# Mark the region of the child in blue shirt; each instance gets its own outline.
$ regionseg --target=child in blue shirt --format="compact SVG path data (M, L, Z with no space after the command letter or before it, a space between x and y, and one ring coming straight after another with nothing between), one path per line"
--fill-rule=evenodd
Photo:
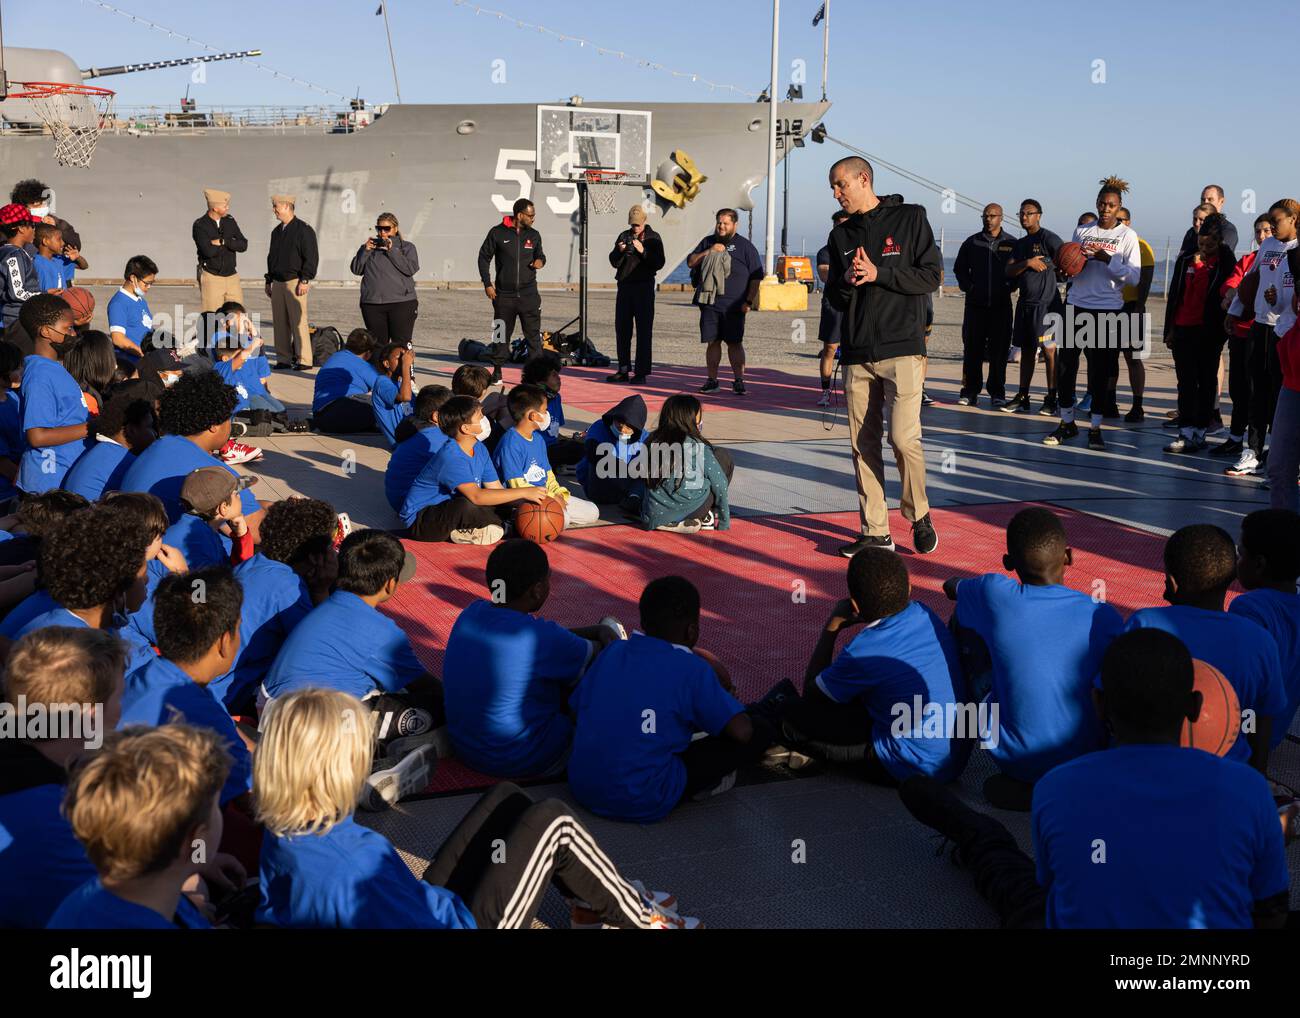
M1035 786L1032 825L1035 859L1029 859L1003 824L966 806L951 791L928 777L911 777L899 789L903 803L916 818L956 843L955 859L972 873L977 889L997 911L1005 928L1281 928L1287 920L1289 879L1280 820L1265 778L1239 762L1178 745L1185 722L1196 720L1202 707L1191 656L1176 636L1144 628L1119 635L1105 652L1093 703L1113 737L1112 748L1080 756L1048 772Z
M87 440L85 449L68 470L62 485L64 489L84 496L90 502L98 501L106 492L120 490L126 473L138 454L144 451L157 437L156 416L144 383L134 379L115 388L114 392L92 424L93 437Z
M493 454L493 462L498 476L506 488L541 487L564 507L565 529L590 525L599 520L599 507L594 503L574 496L558 482L551 467L545 442L539 437L550 425L545 391L538 386L522 384L510 390L508 398L509 411L515 423L500 440Z
M1276 642L1270 634L1245 616L1224 611L1227 590L1236 576L1236 548L1230 536L1219 527L1202 524L1183 527L1170 536L1164 548L1165 594L1169 607L1141 609L1130 617L1125 630L1158 628L1177 636L1195 659L1202 660L1218 669L1234 687L1242 712L1241 734L1227 753L1227 758L1249 763L1264 775L1274 727L1286 725L1283 717L1287 708L1287 691Z
M955 621L959 643L967 631L984 644L992 663L992 688L984 702L998 707L998 723L988 748L1000 771L984 782L984 796L999 809L1030 810L1033 784L1055 765L1101 747L1103 734L1089 698L1105 649L1123 627L1123 619L1111 606L1063 586L1064 574L1073 557L1058 515L1045 507L1031 507L1018 512L1009 523L1003 567L1016 573L1016 579L993 573L967 580L948 579L944 591L956 601Z
M376 425L391 450L396 444L396 430L403 420L410 416L412 409L412 379L414 351L404 343L390 343L383 348L375 359L378 365L378 372L371 391L371 403Z
M148 256L138 255L128 260L124 270L122 287L109 301L106 309L110 336L120 355L133 362L143 355L141 345L146 335L153 331L153 318L145 295L155 281L158 270L156 265Z
M616 636L605 624L568 630L554 622L536 617L550 593L550 567L545 551L534 543L516 538L496 547L486 561L486 583L492 599L475 601L462 611L448 636L443 673L449 735L457 757L476 770L499 777L527 777L560 772L567 757L574 728L568 709L569 695L595 655Z
M451 390L446 386L434 384L421 387L413 402L412 415L399 425L395 433L396 443L385 472L385 495L391 507L399 514L416 477L449 440L438 425L438 412L451 396Z
M6 341L0 341L0 504L17 497L20 491L15 485L21 460L26 444L22 430L20 408L21 402L20 389L24 357L20 349L15 345Z
M584 433L578 432L570 436L561 436L560 429L566 422L560 393L562 365L558 357L550 353L543 353L535 356L525 363L521 373L521 383L542 386L547 398L548 426L540 432L546 444L551 463L558 468L575 466L585 455Z
M373 335L362 327L350 333L342 349L331 355L321 367L315 379L312 406L314 428L322 432L336 434L374 432L375 423L369 395L379 374L371 362L377 344Z
M449 440L438 454L417 475L408 492L401 514L413 540L483 545L494 544L504 536L501 513L524 501L540 502L548 496L544 489L533 487L504 490L483 441L490 432L490 425L478 401L468 396L452 396L439 411L439 427Z
M585 455L574 470L586 497L597 504L623 504L626 509L639 515L639 505L628 501L639 490L640 481L630 465L642 454L649 433L645 429L647 410L644 400L638 393L627 397L605 414L587 430L584 440Z
M598 815L645 823L661 820L679 803L727 789L733 783L736 769L759 760L769 740L760 734L740 703L721 684L711 665L691 650L700 636L700 594L693 584L682 577L670 576L653 580L640 598L641 631L611 644L592 663L574 695L576 730L568 766L569 783L579 803Z
M74 833L94 862L99 876L71 893L50 918L49 929L205 929L211 925L181 890L194 874L211 871L195 863L195 845L217 846L221 841L224 825L217 798L231 763L217 735L207 730L178 723L157 728L133 729L113 735L103 749L79 769L70 782L64 808Z
M1300 516L1287 509L1265 509L1250 513L1242 521L1237 562L1237 578L1246 592L1232 600L1228 612L1254 621L1272 635L1277 645L1283 685L1286 692L1286 707L1272 721L1270 747L1275 748L1285 739L1300 704L1300 597L1297 593L1297 579L1300 575Z
M947 781L957 778L966 764L975 738L988 736L972 717L974 705L964 704L964 685L953 639L945 625L926 606L910 599L910 579L902 559L892 550L866 548L850 560L847 579L849 597L835 605L806 668L803 696L783 704L786 743L818 757L843 762L862 762L865 777L876 784L893 785L916 773ZM864 627L836 656L834 652L840 629L851 625Z
M60 291L72 285L70 276L66 270L66 263L62 257L64 245L62 231L55 225L40 223L35 228L35 245L38 253L34 256L34 265L42 291Z
M85 397L78 383L59 362L59 349L76 338L71 310L61 298L50 294L37 294L24 303L20 316L21 324L33 341L35 353L24 360L20 397L20 423L26 445L20 464L16 486L26 493L40 493L60 487L66 473L82 450L87 435L89 414Z

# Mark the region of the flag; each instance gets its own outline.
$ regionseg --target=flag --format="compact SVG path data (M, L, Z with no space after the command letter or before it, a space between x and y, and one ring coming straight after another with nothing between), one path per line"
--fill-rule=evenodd
M812 26L815 27L825 18L826 10L826 5L823 3L812 21Z
M383 2L381 2L378 7L375 13L375 16L379 16L383 14L384 10Z

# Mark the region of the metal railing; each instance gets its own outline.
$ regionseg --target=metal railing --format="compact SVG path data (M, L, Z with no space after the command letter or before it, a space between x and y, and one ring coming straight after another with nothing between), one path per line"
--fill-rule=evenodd
M192 135L218 132L238 134L242 133L325 134L352 133L361 130L383 114L383 108L356 111L340 106L288 106L196 107L186 110L160 105L118 107L113 110L111 122L105 126L105 133L139 135ZM40 124L2 124L0 130L4 134L40 134L46 131Z

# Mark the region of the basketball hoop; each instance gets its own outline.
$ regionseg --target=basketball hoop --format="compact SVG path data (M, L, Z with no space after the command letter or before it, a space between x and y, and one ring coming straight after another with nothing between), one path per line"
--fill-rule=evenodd
M616 213L618 204L618 188L622 185L627 174L622 172L601 170L584 170L583 174L592 208L597 214L607 215Z
M62 166L89 166L100 135L110 120L115 94L112 90L80 83L27 82L19 84L23 91L9 93L9 99L27 99L54 139L56 162Z

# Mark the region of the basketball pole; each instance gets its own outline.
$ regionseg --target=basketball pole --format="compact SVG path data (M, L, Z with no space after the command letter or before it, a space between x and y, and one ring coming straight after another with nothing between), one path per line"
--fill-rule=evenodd
M577 184L579 199L579 266L580 270L579 289L579 320L578 337L584 344L587 340L588 304L588 183L584 178L580 178Z

